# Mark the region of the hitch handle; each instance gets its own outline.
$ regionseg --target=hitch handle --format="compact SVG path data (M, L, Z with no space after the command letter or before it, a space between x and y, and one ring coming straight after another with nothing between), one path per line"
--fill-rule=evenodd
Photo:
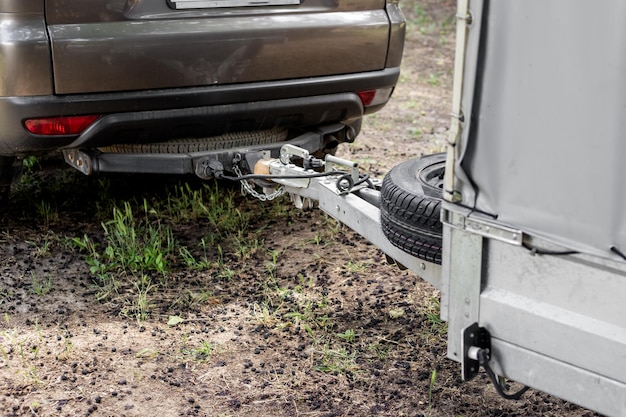
M296 146L291 144L286 144L281 147L280 154L280 160L284 165L288 165L290 162L291 156L297 156L303 159L309 159L309 152L305 149Z
M330 155L326 155L325 162L325 171L327 172L334 171L336 167L343 168L350 170L351 178L355 184L359 180L358 163L356 162L340 158Z

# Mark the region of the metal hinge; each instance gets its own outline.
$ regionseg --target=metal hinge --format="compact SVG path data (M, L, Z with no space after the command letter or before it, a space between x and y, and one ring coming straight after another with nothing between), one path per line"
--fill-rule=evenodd
M523 231L512 228L481 219L470 218L462 214L444 209L441 210L441 222L452 227L493 239L520 246L522 245L523 235Z

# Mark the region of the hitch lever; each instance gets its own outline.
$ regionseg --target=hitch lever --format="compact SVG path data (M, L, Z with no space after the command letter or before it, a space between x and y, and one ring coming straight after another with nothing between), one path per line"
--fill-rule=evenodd
M280 152L280 161L285 165L290 164L292 156L296 156L306 160L310 157L309 152L305 149L290 144L286 144L281 147Z
M356 162L340 158L331 155L327 155L325 159L325 171L328 172L334 171L337 167L347 169L350 173L351 178L353 183L357 183L359 179L358 163Z

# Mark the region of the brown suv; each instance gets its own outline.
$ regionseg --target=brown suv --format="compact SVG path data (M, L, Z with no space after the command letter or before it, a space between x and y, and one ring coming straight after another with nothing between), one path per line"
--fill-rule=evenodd
M274 153L287 141L314 152L329 153L341 142L352 141L359 132L361 116L378 110L387 102L398 79L404 42L405 22L396 0L1 0L0 9L0 188L8 188L21 156L52 150L63 150L67 162L87 174L98 171L211 174L209 161L219 161L229 171L241 156L261 148Z

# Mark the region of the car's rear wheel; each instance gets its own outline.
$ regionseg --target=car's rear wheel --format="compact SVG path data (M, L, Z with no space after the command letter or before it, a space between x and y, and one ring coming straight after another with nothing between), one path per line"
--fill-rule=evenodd
M385 235L393 245L414 256L433 263L441 264L442 236L442 225L440 221L440 214L443 184L443 177L445 170L445 154L435 154L407 161L393 168L384 178L381 190L381 224Z

